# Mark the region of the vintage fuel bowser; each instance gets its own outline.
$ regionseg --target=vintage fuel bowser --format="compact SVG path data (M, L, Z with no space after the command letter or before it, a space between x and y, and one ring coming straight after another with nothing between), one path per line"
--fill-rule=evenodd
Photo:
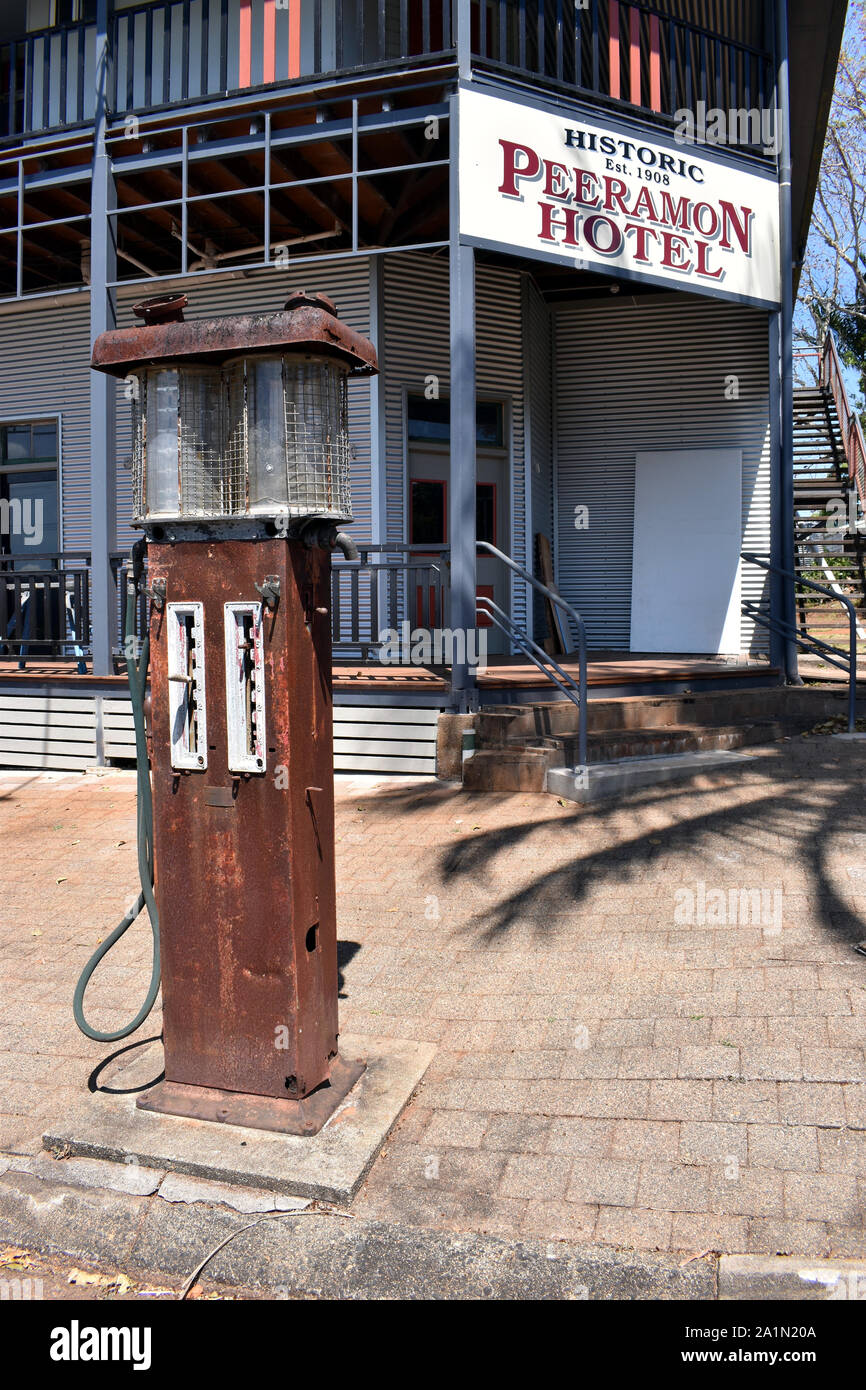
M95 342L92 367L125 379L132 400L134 523L145 532L149 605L150 706L146 737L152 773L152 835L144 851L143 902L152 872L158 917L164 1014L165 1078L138 1099L139 1108L303 1135L318 1131L361 1074L364 1064L338 1055L330 611L331 550L358 555L339 527L350 520L347 378L377 371L374 346L339 320L334 304L324 296L296 292L281 312L186 321L184 295L163 295L136 308L143 325L104 334ZM129 677L142 696L145 674L133 661Z

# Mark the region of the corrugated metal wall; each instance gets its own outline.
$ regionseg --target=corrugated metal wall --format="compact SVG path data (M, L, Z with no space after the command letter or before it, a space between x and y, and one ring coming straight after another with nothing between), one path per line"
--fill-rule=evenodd
M370 271L367 257L297 267L263 269L238 278L223 276L208 281L188 280L181 285L190 298L187 318L273 311L282 308L289 293L298 286L328 294L335 302L340 317L354 329L367 335L370 331ZM351 490L354 520L351 530L359 540L371 540L371 499L370 380L358 378L349 385L350 428L353 451ZM134 536L127 524L131 513L130 471L121 465L131 454L131 410L120 394L118 409L118 520L119 548L123 549ZM146 287L140 286L119 292L118 325L123 328L135 322L131 307L146 295ZM165 292L168 287L160 283L159 292Z
M66 550L87 549L90 543L89 296L83 294L79 303L69 305L31 304L0 316L0 419L21 420L57 412L62 417L62 493L63 545ZM296 283L330 294L347 324L366 334L370 332L369 265L367 258L300 267L288 277L284 269L263 270L238 279L225 276L208 282L188 281L182 286L190 296L188 317L279 309ZM350 424L354 454L352 470L353 532L359 539L371 539L370 430L370 382L360 379L349 384ZM124 551L136 537L128 524L131 516L131 410L121 388L117 394L117 548ZM131 307L147 294L142 285L119 292L118 323L122 328L135 322Z
M524 310L524 353L527 382L527 446L530 482L532 535L528 538L531 572L541 578L534 536L540 532L547 536L555 555L556 539L554 530L553 481L553 435L552 330L550 310L532 281L527 281ZM544 634L546 627L543 598L535 594L533 605L535 635Z
M449 393L449 287L447 258L417 253L386 256L384 265L385 357L387 362L386 419L387 539L402 542L405 531L405 450L404 389L423 393L426 376L437 375L443 396ZM525 488L523 338L521 328L521 274L507 267L478 265L476 283L477 390L482 394L510 401L512 465L512 531L510 552L522 563L525 553ZM512 614L519 623L525 622L525 594L522 582L512 596Z
M25 420L41 415L56 414L62 416L62 489L63 545L67 550L86 549L89 545L90 482L89 415L89 296L83 295L80 302L71 305L26 307L17 312L0 314L0 416L4 421Z
M590 646L628 650L630 635L635 456L639 451L732 447L743 451L743 548L767 552L770 544L770 476L768 319L764 312L711 299L679 296L607 299L603 303L558 305L553 310L556 442L559 515L558 581L563 594L584 614ZM766 651L766 634L743 620L742 650ZM760 597L765 586L760 576L747 568L743 578L743 597ZM574 530L574 507L581 504L590 507L590 529ZM726 377L738 376L740 399L725 398Z

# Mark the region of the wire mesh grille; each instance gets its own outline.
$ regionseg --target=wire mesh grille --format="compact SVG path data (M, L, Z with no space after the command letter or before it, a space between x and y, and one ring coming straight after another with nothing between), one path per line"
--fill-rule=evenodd
M343 368L327 358L239 358L222 368L185 367L180 369L153 368L142 374L133 402L133 490L136 521L158 516L214 519L251 516L317 518L343 522L351 520L347 374Z
M350 448L348 428L348 397L346 376L324 363L302 363L286 360L284 364L284 383L287 501L290 514L335 517L341 520L351 518L350 480Z

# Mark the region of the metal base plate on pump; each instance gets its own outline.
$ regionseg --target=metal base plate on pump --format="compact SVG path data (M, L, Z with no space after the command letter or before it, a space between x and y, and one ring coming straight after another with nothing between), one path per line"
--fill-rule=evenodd
M302 1099L297 1100L226 1091L170 1081L162 1081L137 1099L137 1108L163 1114L303 1136L318 1134L367 1068L363 1060L351 1061L338 1057L332 1065L330 1080Z

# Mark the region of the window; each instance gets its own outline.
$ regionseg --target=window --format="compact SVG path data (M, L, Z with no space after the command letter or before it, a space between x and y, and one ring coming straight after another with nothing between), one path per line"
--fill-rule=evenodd
M476 483L476 539L496 545L496 488L494 483Z
M410 530L410 544L445 545L447 532L446 509L446 483L440 480L416 480L411 481Z
M408 400L408 438L414 442L445 443L450 442L450 401L447 397L431 400L419 395L409 395ZM498 448L504 447L504 408L502 402L480 401L476 402L476 442L479 447Z
M444 481L413 479L410 484L410 545L445 545L447 537L447 489ZM494 483L478 482L476 486L476 530L477 540L496 544L496 487Z
M80 21L91 23L95 22L97 7L96 0L54 0L51 9L51 26L60 26Z
M15 557L15 570L38 569L46 564L37 557L58 553L59 547L58 460L58 428L56 420L7 424L0 427L0 554Z

